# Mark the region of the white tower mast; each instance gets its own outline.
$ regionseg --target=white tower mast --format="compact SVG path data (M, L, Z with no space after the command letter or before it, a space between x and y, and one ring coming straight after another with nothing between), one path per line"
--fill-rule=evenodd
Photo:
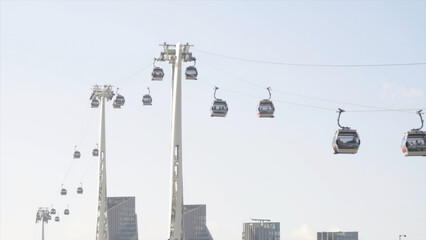
M174 45L163 43L165 44L159 45L164 47L164 52L162 52L160 58L155 59L158 61L169 61L172 65L172 127L171 172L171 202L170 215L169 240L184 240L183 208L183 183L182 160L182 102L181 69L182 61L193 61L195 60L189 50L190 44L182 45L178 43Z
M44 240L45 238L44 223L47 223L49 219L50 215L50 210L49 212L48 208L39 208L36 215L36 223L40 222L41 220L42 226L42 238L40 239Z
M107 85L101 86L95 85L93 88L93 93L90 99L97 99L100 103L100 127L99 150L99 168L98 175L99 173L98 198L98 210L97 219L96 236L96 240L109 240L108 231L107 204L107 195L106 172L106 157L105 134L105 102L111 100L114 95L111 85Z

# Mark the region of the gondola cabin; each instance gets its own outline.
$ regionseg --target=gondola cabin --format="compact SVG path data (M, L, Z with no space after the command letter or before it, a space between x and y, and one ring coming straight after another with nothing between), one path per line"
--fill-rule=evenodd
M359 148L360 144L360 139L358 134L356 130L352 129L340 129L336 131L332 144L334 151L335 154L356 154Z
M51 216L52 215L56 214L56 211L53 207L50 211Z
M226 101L220 99L215 99L211 108L211 117L224 117L226 116L228 111L228 107Z
M80 152L76 150L75 151L73 154L73 158L75 159L79 159L81 156Z
M412 130L405 133L403 138L401 147L403 152L405 156L426 156L426 132L424 131L416 130Z
M55 218L55 222L59 222L60 220L59 216L56 216Z
M70 213L69 209L65 209L64 212L65 215L69 215Z
M148 106L152 105L152 97L148 94L147 94L143 96L142 101L142 102L144 106Z
M152 81L159 81L163 80L164 74L164 73L163 69L159 67L155 67L153 70L152 75L151 73L152 77Z
M273 101L267 100L269 99L265 99L260 101L258 106L257 113L258 117L261 118L274 118L274 114L275 108L272 102Z
M95 157L99 156L99 150L96 148L95 147L92 151L92 156Z
M61 191L61 195L66 195L67 194L67 190L64 188L62 188Z
M78 187L77 190L77 194L83 194L83 188L82 187Z
M98 108L99 104L99 100L95 99L92 99L91 104L91 108Z
M124 105L125 101L124 97L122 95L118 94L117 94L117 96L114 101L113 103L113 107L116 108L120 108Z
M186 68L185 75L186 79L189 80L197 80L198 73L196 68L193 66L189 66Z

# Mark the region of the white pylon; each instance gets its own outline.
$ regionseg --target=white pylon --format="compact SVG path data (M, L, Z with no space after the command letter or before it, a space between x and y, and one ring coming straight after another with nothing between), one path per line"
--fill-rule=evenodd
M163 43L165 44L159 45L164 47L164 52L162 52L160 58L155 59L158 61L169 61L172 65L172 128L171 161L171 202L170 215L169 240L184 240L183 206L183 188L182 155L182 97L181 80L182 76L181 69L182 61L194 61L195 59L189 51L190 44L182 45L178 43L174 45Z
M106 172L106 158L105 135L105 102L111 100L114 95L112 88L112 86L108 85L101 86L95 85L93 88L93 93L90 100L96 99L100 101L100 127L99 148L99 152L98 156L99 162L99 168L98 172L99 176L98 187L98 208L97 219L96 236L96 240L109 240L108 231L107 203L107 195Z
M45 238L44 223L47 223L49 219L50 215L50 212L48 208L44 208L40 207L37 212L36 219L36 223L40 222L41 220L42 224L42 235L41 239L44 240Z

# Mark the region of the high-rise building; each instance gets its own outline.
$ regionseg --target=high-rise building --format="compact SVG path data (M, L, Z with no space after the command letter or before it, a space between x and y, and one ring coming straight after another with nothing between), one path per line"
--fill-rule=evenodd
M268 220L264 220L262 219L257 222L244 223L243 226L242 240L280 240L280 223L278 222L271 222Z
M358 232L343 232L339 231L341 232L318 232L317 235L317 240L358 240Z
M137 216L135 212L135 197L107 197L108 211L107 210L108 217L108 222L109 240L138 240Z
M184 240L213 240L213 239L206 225L206 205L184 205Z

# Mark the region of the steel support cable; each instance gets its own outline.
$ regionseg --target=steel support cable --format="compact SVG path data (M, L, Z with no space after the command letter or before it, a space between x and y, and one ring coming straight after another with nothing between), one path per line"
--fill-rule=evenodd
M75 159L71 160L71 162L68 168L64 178L62 182L62 185L64 185L66 181L70 171L73 165L74 160Z
M373 112L400 112L405 113L416 114L416 111L421 110L422 110L426 109L426 107L420 107L422 108L404 109L385 109L367 110L350 110L345 112L358 112L362 113L362 112L366 113Z
M312 64L302 63L280 62L268 61L253 59L249 59L231 56L220 54L210 52L195 48L192 48L196 51L206 54L218 57L231 59L241 61L249 62L266 64L281 65L293 66L306 67L390 67L403 66L407 66L426 65L426 62L399 63L392 63L386 64L382 63L378 64Z
M87 107L83 118L82 124L81 122L80 132L79 134L77 143L81 142L83 138L85 127L87 122L86 120L88 116L90 107L88 109Z
M320 109L321 110L335 111L337 109L331 108L321 107L312 105L304 104L297 103L280 100L275 99L272 101L276 102L288 104L293 105L300 106L308 108ZM253 95L240 92L228 89L221 87L220 89L226 92L232 93L238 95L254 98L258 99L262 99L261 97ZM203 79L200 79L200 81L207 84L211 86L215 86L215 85Z
M122 82L131 78L141 72L145 70L149 67L152 66L152 62L151 62L145 66L144 67L129 75L121 79L111 83L110 85L114 85L118 83Z
M358 113L367 112L395 112L412 113L416 114L415 110L416 111L420 110L417 108L415 109L385 109L363 110L344 110L347 112L354 112ZM276 102L281 103L309 108L323 110L332 111L336 111L336 108L331 108L305 104L298 103L286 101L278 99L274 99L273 101ZM236 91L228 89L222 87L219 89L221 89L226 92L232 93L238 95L254 98L258 99L262 99L261 97ZM198 79L202 82L213 87L218 85L216 83L216 85L210 82L203 79ZM420 108L423 109L425 108Z
M86 165L81 178L80 182L81 184L86 174L89 164L91 161L86 161Z
M327 102L334 103L338 103L338 104L355 106L359 107L375 109L370 111L372 112L376 110L377 111L398 111L408 113L414 113L411 111L415 111L419 109L392 109L380 107L364 105L363 104L359 104L344 102L328 99L297 94L274 89L274 92L280 93L281 94L294 96L304 98L310 99ZM200 62L202 62L207 65L220 71L237 79L250 84L259 88L264 89L264 86L258 84L252 81L245 79L234 74L207 63L207 64L203 61L197 60ZM357 112L362 112L362 110L354 110ZM347 111L350 112L355 112L353 111ZM321 108L323 107L318 107Z
M90 124L93 118L93 114L94 114L92 110L89 115L89 117L87 121L86 120L86 125L85 125L83 138L81 139L84 143L85 138L87 135L88 130L90 126Z

